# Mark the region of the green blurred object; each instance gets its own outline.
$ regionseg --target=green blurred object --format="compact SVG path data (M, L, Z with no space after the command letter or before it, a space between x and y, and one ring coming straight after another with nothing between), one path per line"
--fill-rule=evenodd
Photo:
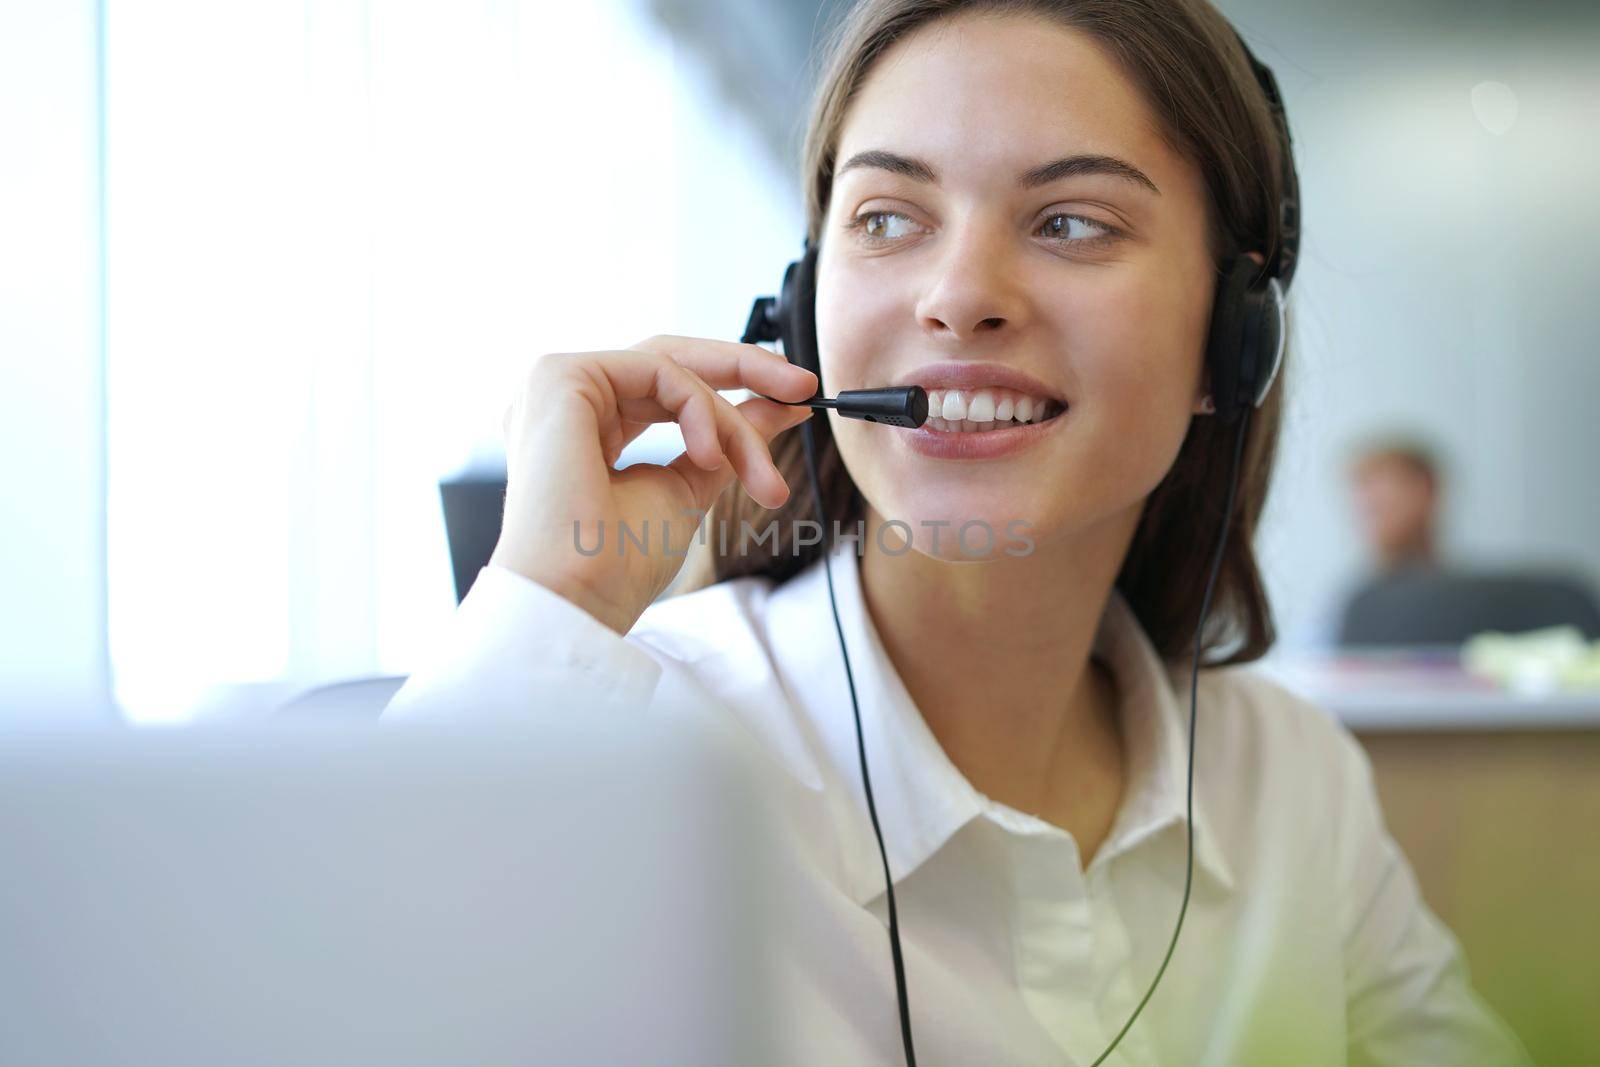
M1473 675L1493 680L1507 689L1521 694L1534 695L1570 690L1600 690L1600 641L1589 643L1575 626L1555 626L1514 634L1487 632L1471 637L1461 650L1461 666Z

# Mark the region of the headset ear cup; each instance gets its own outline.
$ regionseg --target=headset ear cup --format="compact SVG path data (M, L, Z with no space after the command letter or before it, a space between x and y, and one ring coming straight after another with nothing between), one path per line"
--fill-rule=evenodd
M1242 344L1250 278L1255 266L1247 257L1233 257L1226 262L1217 283L1213 304L1206 356L1216 417L1223 422L1232 422L1242 411L1241 394L1242 378L1246 369L1242 364Z
M1238 402L1242 413L1245 406L1259 408L1264 401L1276 377L1282 357L1283 328L1281 291L1275 281L1265 287L1250 289L1240 298L1242 330L1239 346Z
M1217 417L1224 422L1233 422L1249 408L1262 405L1279 371L1283 354L1284 330L1282 289L1276 279L1259 280L1261 268L1247 257L1237 256L1228 261L1218 282L1208 342L1207 359Z
M1258 365L1251 403L1258 408L1263 404L1279 374L1285 352L1287 327L1284 311L1285 297L1278 279L1272 278L1260 295L1261 311L1258 348Z
M808 242L804 256L791 264L786 272L778 313L784 354L789 361L816 374L819 382L818 393L822 395L821 376L817 348L815 318L815 284L817 248Z

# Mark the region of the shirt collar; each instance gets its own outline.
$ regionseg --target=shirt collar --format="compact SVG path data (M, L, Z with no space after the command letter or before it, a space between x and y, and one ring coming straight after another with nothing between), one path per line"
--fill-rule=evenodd
M863 601L855 543L841 539L830 554L832 580L859 705L872 788L892 878L896 884L918 868L973 818L994 811L1009 828L1017 822L972 786L948 758L922 718L883 648ZM1117 683L1122 728L1130 769L1125 799L1095 863L1105 862L1175 825L1179 841L1185 817L1188 713L1178 702L1172 677L1120 591L1112 589L1093 644L1093 654L1106 663ZM848 684L829 605L828 575L820 559L774 591L769 614L775 651L819 735L818 740L834 773L849 786L843 799L851 808L835 813L846 845L842 860L848 891L863 906L884 892L883 869L866 807ZM1212 833L1197 788L1194 811L1196 865L1226 891L1234 886L1233 876Z

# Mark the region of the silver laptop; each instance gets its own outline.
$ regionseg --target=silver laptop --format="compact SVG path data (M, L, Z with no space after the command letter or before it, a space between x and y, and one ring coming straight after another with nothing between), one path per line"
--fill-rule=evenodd
M771 1031L771 964L759 912L772 871L765 817L748 775L727 748L681 723L602 720L576 709L561 727L472 729L394 723L0 733L0 1063L12 1067L124 1065L754 1064L772 1059L760 1045Z

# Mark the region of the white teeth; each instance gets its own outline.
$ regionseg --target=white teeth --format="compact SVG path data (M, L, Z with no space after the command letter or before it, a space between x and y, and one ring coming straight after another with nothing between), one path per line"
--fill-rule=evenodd
M936 417L953 423L966 421L981 422L1039 422L1047 410L1058 408L1057 403L1042 397L1032 397L1002 389L985 388L968 391L953 389L928 390L929 418Z
M929 411L925 425L934 430L950 433L984 432L1045 421L1048 414L1063 410L1064 406L1054 401L993 389L982 389L967 393L953 389L928 391Z
M995 421L996 411L995 396L990 390L981 390L973 394L968 407L967 418L974 422L983 423L989 423Z

